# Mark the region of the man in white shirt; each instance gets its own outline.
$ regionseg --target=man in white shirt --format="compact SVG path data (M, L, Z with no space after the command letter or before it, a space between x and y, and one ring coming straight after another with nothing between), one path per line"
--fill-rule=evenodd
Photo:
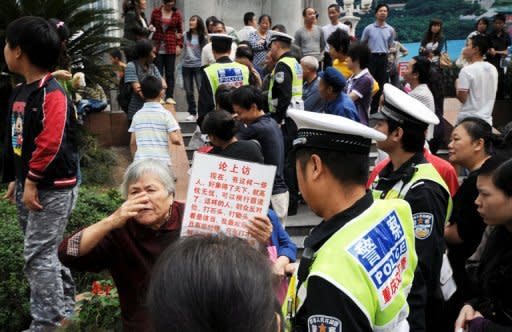
M256 30L256 24L255 13L253 12L249 12L245 13L243 18L244 22L244 26L238 33L239 41L247 41L250 33L255 32Z
M322 27L322 29L324 36L324 40L327 41L330 35L339 28L345 31L350 35L350 30L348 26L340 22L339 18L340 16L340 6L337 4L331 4L328 8L328 15L330 23ZM323 69L333 65L332 64L333 60L330 56L329 51L329 46L326 42L324 53L324 61L323 65L324 65Z
M457 94L457 98L462 104L461 110L456 118L459 121L467 117L480 117L492 126L492 114L497 91L498 79L498 73L495 67L490 63L483 61L483 56L488 52L489 44L487 37L477 35L470 38L466 46L463 50L463 56L470 64L461 69L459 76L455 84Z
M429 59L423 56L415 56L409 62L404 77L405 81L409 84L412 90L408 94L418 100L434 113L435 113L435 104L433 95L428 86L430 78L431 63ZM432 140L434 133L434 125L430 124L428 128L426 137L427 141Z
M201 54L201 66L203 67L212 64L216 62L215 57L213 53L211 41L208 44L203 47ZM215 21L212 25L212 34L225 34L227 33L225 25L222 21ZM233 42L231 45L231 51L229 57L233 62L235 59L237 44Z

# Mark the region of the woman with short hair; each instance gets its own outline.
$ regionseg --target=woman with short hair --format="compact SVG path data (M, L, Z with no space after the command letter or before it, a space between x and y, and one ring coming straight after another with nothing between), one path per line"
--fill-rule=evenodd
M124 331L148 331L148 314L145 307L145 294L150 276L155 262L164 249L179 238L184 209L184 204L174 200L174 178L166 165L155 160L147 159L133 162L126 171L121 189L125 201L114 213L92 225L78 231L61 242L59 249L59 258L63 265L78 271L99 272L107 269L112 276L119 294Z
M270 28L272 24L272 18L268 15L264 14L259 17L258 22L258 26L257 31L250 33L248 39L251 47L254 53L253 62L256 69L260 72L262 72L264 66L265 56L269 49L268 41L270 37L271 33Z

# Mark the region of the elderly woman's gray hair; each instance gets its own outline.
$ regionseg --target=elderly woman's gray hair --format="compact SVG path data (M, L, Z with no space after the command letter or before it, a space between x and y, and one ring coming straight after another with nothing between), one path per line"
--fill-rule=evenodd
M127 199L129 186L139 180L144 174L151 174L156 176L169 194L174 194L175 190L175 186L174 175L171 169L162 161L153 159L141 159L143 160L138 160L129 165L124 175L120 190L123 197Z

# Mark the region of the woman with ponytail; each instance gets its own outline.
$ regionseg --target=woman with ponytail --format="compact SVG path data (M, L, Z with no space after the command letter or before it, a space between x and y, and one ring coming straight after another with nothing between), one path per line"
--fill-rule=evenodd
M491 126L481 118L470 117L461 121L453 130L448 148L449 152L449 162L469 170L469 174L463 182L453 199L453 210L450 224L445 227L445 237L448 247L448 255L454 272L454 276L460 294L468 294L467 281L465 274L465 262L474 252L478 246L486 226L478 212L474 202L478 194L476 183L481 167L495 152L496 146L500 144L500 137L493 135Z

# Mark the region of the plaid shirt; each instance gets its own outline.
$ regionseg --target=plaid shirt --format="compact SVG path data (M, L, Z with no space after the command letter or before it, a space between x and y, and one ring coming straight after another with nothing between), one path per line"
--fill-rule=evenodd
M160 50L161 42L165 43L165 50L167 54L176 54L176 46L183 48L183 31L182 22L183 20L181 12L178 10L174 11L171 18L171 22L166 31L163 31L162 20L162 7L153 10L151 17L150 23L156 28L152 38L155 42L156 51ZM180 38L178 38L177 34L180 34Z

